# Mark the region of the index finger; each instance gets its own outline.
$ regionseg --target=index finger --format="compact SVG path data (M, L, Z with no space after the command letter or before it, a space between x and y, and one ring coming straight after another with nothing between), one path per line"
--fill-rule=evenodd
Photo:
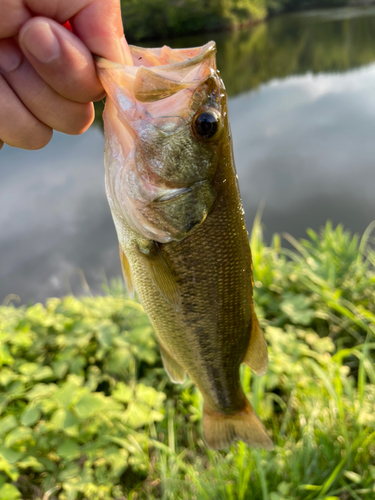
M120 0L25 0L27 6L34 14L49 17L60 23L63 23L69 20L73 28L74 33L78 36L93 54L97 54L108 59L118 62L123 62L123 54L121 44L121 40L123 37L123 29L121 15Z
M73 28L74 34L79 37L92 53L113 61L123 63L128 50L127 44L123 45L123 30L121 14L120 0L1 0L0 38L16 36L24 23L33 16L41 16L50 18L61 24L69 20Z

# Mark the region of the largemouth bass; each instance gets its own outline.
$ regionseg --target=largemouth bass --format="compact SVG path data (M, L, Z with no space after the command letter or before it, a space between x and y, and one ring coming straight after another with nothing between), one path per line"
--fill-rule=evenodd
M225 88L216 68L216 48L213 41L202 47L190 49L148 49L130 47L133 65L123 65L97 58L98 73L107 94L104 114L106 189L120 245L120 256L126 284L131 295L135 290L155 329L165 369L174 383L183 383L187 372L203 395L203 436L207 445L214 449L226 448L235 439L241 440L253 447L272 448L272 443L264 427L246 397L240 382L240 364L245 363L259 376L267 371L267 347L253 308L252 271L251 256L233 157Z

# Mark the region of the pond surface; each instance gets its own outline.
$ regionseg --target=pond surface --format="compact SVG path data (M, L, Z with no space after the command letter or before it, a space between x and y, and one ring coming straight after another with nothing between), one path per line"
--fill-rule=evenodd
M274 232L288 232L297 237L304 236L307 226L317 230L330 218L334 224L341 222L354 232L362 232L375 217L375 7L313 11L274 18L254 28L235 32L168 41L172 47L195 46L214 38L218 46L218 65L230 96L229 109L239 181L249 229L259 205L264 203L263 220L268 240ZM120 274L117 240L104 192L103 151L104 140L99 122L81 137L72 137L56 133L48 146L41 151L29 152L6 147L0 152L0 303L10 293L19 295L22 302L42 300L50 296L86 292L86 282L93 293L100 292L102 282Z

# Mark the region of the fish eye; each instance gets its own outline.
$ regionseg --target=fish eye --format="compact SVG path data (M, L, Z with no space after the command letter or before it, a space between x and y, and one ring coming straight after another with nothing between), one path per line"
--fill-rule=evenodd
M216 133L218 129L219 124L218 119L213 113L207 112L203 112L196 116L193 123L194 129L197 135L202 138L207 139L212 138Z

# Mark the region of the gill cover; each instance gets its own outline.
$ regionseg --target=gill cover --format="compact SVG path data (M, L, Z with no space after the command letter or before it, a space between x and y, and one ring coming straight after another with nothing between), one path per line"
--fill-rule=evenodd
M104 114L106 186L107 194L115 222L122 219L142 237L162 243L182 239L191 230L205 220L217 196L211 182L216 172L221 124L220 94L223 84L217 73L215 57L216 49L213 41L202 47L191 49L172 49L165 47L158 49L144 49L130 46L134 66L119 64L97 57L98 74L107 94Z

